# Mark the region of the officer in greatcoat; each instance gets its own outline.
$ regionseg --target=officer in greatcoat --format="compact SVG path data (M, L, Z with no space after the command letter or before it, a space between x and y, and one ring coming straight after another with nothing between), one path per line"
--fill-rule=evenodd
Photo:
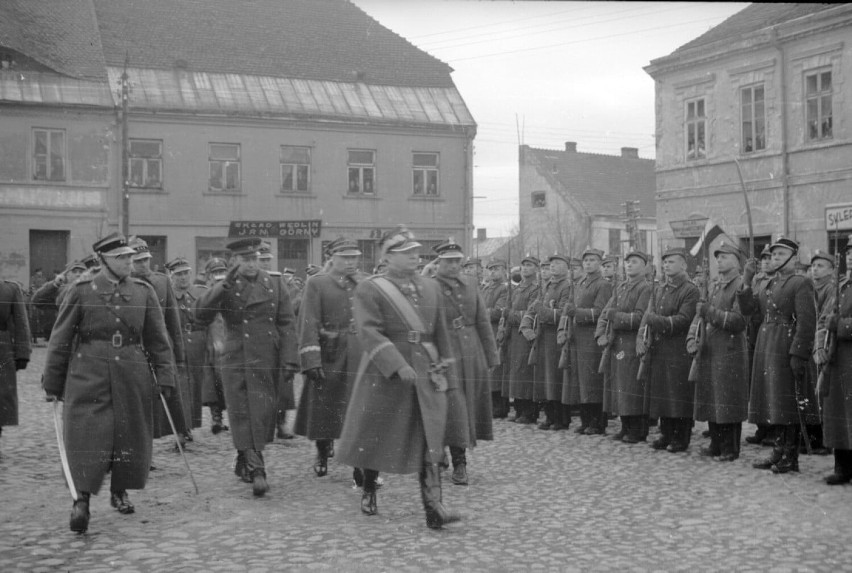
M752 292L759 292L769 281L774 273L771 263L771 252L767 243L760 254L758 271L752 280ZM760 313L754 313L749 316L748 328L749 354L749 372L753 372L754 352L757 338L762 320ZM768 423L756 423L757 429L754 435L745 438L746 443L770 446L774 444L774 436L770 436ZM749 388L751 385L751 378L749 378Z
M165 395L173 392L175 373L174 357L156 292L146 281L130 277L133 251L122 234L113 233L92 245L102 264L102 270L94 277L81 279L71 286L63 299L49 345L43 379L43 386L49 401L64 400L64 440L73 483L79 494L72 510L69 528L76 532L84 532L88 528L90 495L97 494L107 473L111 474L111 503L122 515L135 512L126 490L144 488L150 467L153 439L152 412L158 391Z
M588 435L603 434L606 419L603 410L603 376L599 371L602 350L596 342L595 331L602 311L612 295L612 284L603 278L600 269L604 253L598 249L588 248L581 255L583 275L576 283L573 290L574 298L562 309L566 320L573 323L573 340L571 346L571 375L565 377L564 383L575 385L576 389L563 389L563 406L579 405L581 425L574 432ZM576 396L578 401L565 401L566 396Z
M232 438L237 454L235 473L252 482L254 495L260 497L268 491L266 468L262 453L266 444L273 437L276 417L277 377L280 369L296 371L299 367L293 314L288 294L280 279L274 279L258 267L258 251L261 241L257 237L232 240L227 246L237 259L224 280L214 285L196 301L195 312L197 319L203 322L211 322L219 312L224 319L225 337L221 361L223 389L225 394Z
M32 296L32 303L50 309L54 312L58 311L61 298L70 286L79 279L86 269L85 265L80 261L73 261L68 264L63 272L56 275L53 280L47 282Z
M442 294L441 298L448 327L455 361L454 368L458 376L460 392L450 392L447 398L460 404L448 404L451 419L448 425L448 440L453 467L452 482L457 485L468 485L466 447L452 445L456 430L462 432L460 442L474 448L478 440L493 440L492 417L492 388L489 383L489 372L501 364L488 310L486 304L473 279L460 273L464 256L460 245L451 239L434 248L438 257L435 276ZM456 419L452 415L458 412L460 407L466 414Z
M741 250L732 244L723 243L712 253L717 263L718 275L708 286L708 299L698 302L695 316L687 338L687 350L696 362L698 379L695 383L695 420L708 421L711 445L700 449L700 455L716 457L721 461L733 461L739 457L742 423L747 419L749 376L748 346L745 329L748 319L741 311L736 296L742 285L741 271L745 258ZM699 336L699 325L702 320L704 324L703 340Z
M458 383L448 365L453 355L437 281L416 275L420 244L406 228L399 227L381 237L381 250L388 263L386 274L373 276L359 284L355 292L354 313L358 334L363 352L337 451L337 459L351 466L365 468L361 510L370 516L377 513L375 482L379 471L404 474L418 472L427 526L434 529L458 520L459 516L447 510L442 503L440 469L447 428L448 392L458 392Z
M819 321L819 330L825 330L835 341L833 353L829 354L828 349L816 356L819 367L828 369L821 385L818 389L823 420L823 434L825 446L833 449L835 463L833 472L824 478L827 485L838 485L852 482L852 281L848 270L846 276L840 279L839 315L838 315L835 294L827 304ZM845 251L846 268L852 270L852 236L850 236Z
M304 380L295 425L295 433L315 441L317 454L313 469L318 477L326 476L328 469L328 460L332 452L333 441L339 439L361 354L352 308L355 288L368 276L358 270L358 262L362 253L354 240L338 239L329 249L332 263L329 270L310 277L305 286L299 317L299 354ZM362 473L356 468L353 477L356 482L362 481Z
M826 312L827 306L835 297L836 284L834 256L823 250L817 249L812 253L810 271L814 286L816 306L816 316L820 317ZM830 449L824 446L822 425L818 415L817 408L812 407L807 409L806 427L814 455L827 455L831 453ZM808 364L809 373L806 379L805 394L809 404L817 405L816 386L818 375L818 371L815 361L811 360ZM800 453L806 453L806 448L803 443L800 447Z
M506 312L504 345L506 349L506 374L509 380L509 395L513 398L517 415L514 422L522 424L531 424L537 421L539 414L538 406L534 399L533 391L535 374L534 365L529 364L529 356L532 344L520 331L521 322L528 307L539 295L540 287L537 276L540 261L535 257L528 254L522 259L520 268L521 280L512 293L511 306Z
M670 452L684 452L689 447L694 419L694 388L688 377L691 361L686 349L686 337L700 297L698 289L690 280L686 272L688 252L682 248L668 248L662 257L664 281L655 287L655 307L649 305L640 325L640 333L647 324L652 335L650 349L644 347L644 336L638 342L640 352L650 352L650 381L649 385L651 418L660 418L660 437L652 443L653 449L665 449Z
M487 265L487 279L482 289L482 293L494 337L496 335L500 320L508 303L507 263L500 259L491 259ZM510 406L508 397L503 395L502 391L504 374L504 365L501 363L490 368L490 374L492 405L492 414L494 418L504 418L508 417Z
M224 424L223 412L227 409L222 385L221 360L224 351L225 333L224 319L217 313L213 320L207 323L207 343L204 366L204 375L202 387L202 403L208 407L211 415L211 432L216 435L223 431L228 431L230 427ZM228 270L227 263L221 258L215 257L208 260L205 266L206 286L209 288L225 279ZM193 311L193 315L197 318L197 313Z
M0 436L3 426L13 426L18 424L18 408L16 372L26 368L31 355L31 336L24 295L20 286L16 282L0 280Z
M767 423L774 427L775 441L771 455L766 459L752 465L757 469L770 469L777 474L798 471L798 458L802 424L806 407L803 391L814 342L816 323L813 283L810 279L795 272L795 264L799 246L795 241L781 237L770 246L774 274L767 284L757 293L750 288L755 271L754 261L749 263L744 274L744 287L738 295L741 309L745 313L760 313L762 321L755 348L749 406L749 421L755 423Z
M646 441L648 433L649 396L646 379L638 380L639 358L636 352L636 338L643 315L648 306L652 287L646 277L646 268L650 257L644 252L634 250L627 254L624 261L626 280L619 283L612 296L602 311L595 334L598 345L602 348L610 344L608 371L609 380L611 385L609 411L620 416L621 429L612 439L632 444Z

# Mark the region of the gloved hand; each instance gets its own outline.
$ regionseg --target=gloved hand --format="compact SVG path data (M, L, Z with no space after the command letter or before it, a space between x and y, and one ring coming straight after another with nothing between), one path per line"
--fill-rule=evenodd
M531 342L535 340L536 336L535 332L531 329L527 328L521 329L521 333L528 342Z
M835 313L831 313L827 319L825 323L827 330L831 332L836 332L838 327L838 318Z
M790 358L790 364L794 377L801 379L804 375L806 370L806 361L800 357L793 354Z
M757 260L754 258L750 258L747 262L744 269L743 278L743 284L749 287L751 286L757 269Z
M174 387L170 386L159 386L159 392L167 401L171 399L174 394Z
M226 276L223 280L223 285L227 288L233 288L236 283L237 277L239 274L239 264L232 266L229 270Z
M668 325L668 321L666 317L661 316L655 313L648 313L646 316L646 324L648 324L654 332L663 332Z
M826 349L822 348L816 348L813 353L813 357L815 364L819 367L821 367L828 363L828 354Z
M598 346L603 347L607 346L608 342L608 340L606 335L600 335L596 340Z
M688 354L693 357L697 354L698 346L695 340L691 338L687 340L687 346L686 346Z
M323 369L321 367L317 367L306 370L304 373L308 380L313 383L317 386L321 386L326 379Z
M398 370L395 374L402 382L411 383L416 383L417 374L415 370L410 366L406 365Z
M563 315L572 318L576 315L576 306L573 304L568 304L568 305L564 307Z
M618 312L617 308L610 308L605 312L606 320L610 323L614 321Z
M559 330L557 333L557 345L560 346L564 345L567 339L567 332L564 330Z
M530 310L531 315L532 314L542 314L546 309L542 302L540 301L536 301L538 302L535 302Z
M29 361L30 360L22 358L18 358L16 359L15 360L15 367L16 371L24 370L27 366Z
M66 283L67 281L66 273L62 272L64 273L59 274L54 278L53 282L56 287L60 287Z

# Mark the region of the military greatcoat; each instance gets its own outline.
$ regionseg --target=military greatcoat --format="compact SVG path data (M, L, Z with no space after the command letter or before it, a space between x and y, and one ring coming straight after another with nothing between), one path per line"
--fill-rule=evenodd
M29 360L31 351L30 343L31 337L25 302L22 290L15 282L0 280L0 427L18 425L18 407L15 360Z
M710 284L708 299L706 304L705 335L698 364L699 379L695 384L695 419L720 424L737 424L747 420L749 380L750 375L746 327L748 320L740 310L736 295L741 288L743 278L737 275L725 280L718 277ZM687 338L688 342L695 339L699 320L696 314Z
M640 360L636 352L636 336L644 313L649 303L652 288L643 275L620 283L612 297L604 308L595 333L596 338L606 334L608 310L614 306L617 310L612 323L612 341L609 370L610 391L604 395L604 411L621 416L648 415L650 395L647 391L647 380L637 381L637 374Z
M295 433L314 440L339 438L361 354L352 309L355 287L367 276L362 273L344 276L329 272L315 275L307 279L302 298L299 318L299 349L302 371L322 367L326 378L320 385L305 378L295 424Z
M536 336L532 352L535 363L535 379L533 391L533 401L562 401L563 374L559 367L559 363L562 347L557 344L557 330L564 304L570 300L571 281L567 275L560 277L551 277L544 285L536 298L528 309L528 315L533 316L536 324Z
M294 319L288 293L280 280L272 278L261 269L253 279L238 274L233 286L223 281L212 286L195 303L195 316L201 322L210 324L220 312L225 326L225 337L220 361L222 381L233 443L237 450L261 450L273 438L276 419L276 380L280 368L298 369L298 358Z
M796 395L796 383L790 363L791 356L795 355L806 361L810 360L815 335L816 315L813 283L809 278L795 274L794 269L785 267L776 272L759 292L746 289L739 294L740 307L744 313L760 313L762 320L756 343L753 363L749 410L749 421L753 423L788 425L799 423ZM804 386L804 381L800 379L799 384Z
M73 481L78 490L98 493L106 472L111 472L111 490L140 489L145 486L151 461L153 436L152 413L157 391L150 367L156 374L156 381L161 386L174 386L175 371L173 353L155 291L145 281L129 277L115 283L102 272L91 278L82 279L70 287L62 302L49 344L43 380L46 393L64 398L64 436Z
M195 301L209 288L203 285L194 284L184 291L175 291L176 305L179 313L183 346L185 354L185 364L178 364L180 379L184 383L180 384L181 400L186 421L193 428L201 427L202 415L202 390L205 383L207 356L207 325L195 320L193 309Z
M602 350L597 344L595 337L595 330L602 311L612 294L612 285L602 277L600 270L586 275L575 283L574 292L575 317L567 319L574 322L574 336L571 342L571 370L564 375L562 400L563 404L591 404L603 402L603 375L598 373Z
M528 341L520 332L520 326L527 308L539 296L540 288L536 281L520 282L512 294L512 305L507 315L505 332L507 337L506 345L508 349L507 353L506 370L509 381L509 396L518 399L533 400L534 373L534 366L529 364L528 360L532 342Z
M700 295L697 287L690 282L685 272L673 277L667 277L666 283L656 286L656 307L650 310L664 318L666 325L661 332L653 331L650 361L650 417L685 418L692 418L694 414L694 388L688 377L691 361L686 348L686 336L695 314L696 306ZM640 329L645 326L644 317Z
M364 373L355 383L336 452L337 459L347 465L394 473L413 473L421 470L424 462L437 463L441 461L445 442L449 392L459 392L458 383L451 368L449 375L449 389L445 392L437 392L429 377L430 357L418 339L433 343L442 359L452 358L451 341L445 319L439 286L434 280L416 275L402 275L390 270L384 276L396 286L416 309L422 319L424 331L415 335L375 283L383 276L374 276L358 285L355 292L354 315L363 352L361 360L367 360ZM414 384L403 382L394 374L405 365L416 370L417 378Z
M852 450L852 283L847 279L842 279L841 285L840 310L836 335L836 349L826 377L828 386L821 401L821 407L823 422L823 438L825 447L848 450ZM834 296L826 306L826 309L820 317L819 328L825 328L829 316L835 309Z
M504 282L488 281L482 289L482 296L484 301L492 331L495 337L499 326L499 322L508 303L508 284ZM492 392L500 392L504 396L508 396L508 380L505 375L505 365L501 364L492 367L490 379L491 389Z
M474 279L464 275L456 277L443 277L437 274L436 279L442 294L445 316L449 330L455 365L461 391L451 393L447 398L463 401L461 405L467 413L463 420L450 420L451 433L455 424L467 422L465 441L469 438L469 446L475 446L477 440L493 440L491 388L488 372L500 363L497 346L488 311ZM450 416L458 411L454 404L449 404Z

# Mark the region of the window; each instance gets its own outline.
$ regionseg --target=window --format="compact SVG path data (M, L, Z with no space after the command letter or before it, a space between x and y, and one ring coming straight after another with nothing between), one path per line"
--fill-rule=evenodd
M375 193L375 151L369 150L349 150L348 155L348 193L355 195L359 194L372 195Z
M311 149L306 147L281 146L280 153L282 192L286 193L299 192L309 192L310 186Z
M162 188L162 140L151 140L131 139L130 143L128 172L129 176L129 183L131 187L152 188Z
M209 148L209 163L210 169L209 190L214 191L220 191L239 192L241 183L240 174L240 144L210 143Z
M533 208L542 208L546 207L546 192L541 191L531 193L532 205Z
M832 72L825 70L806 74L805 79L807 136L810 141L832 138Z
M706 133L705 102L703 98L692 101L686 102L686 141L687 159L701 159L706 158Z
M439 196L439 153L422 153L418 152L413 154L413 194L419 196Z
M34 180L53 181L65 181L65 130L34 129L34 142L33 157L34 169L33 176Z
M744 88L741 91L742 149L744 153L765 150L765 109L764 86L760 85Z

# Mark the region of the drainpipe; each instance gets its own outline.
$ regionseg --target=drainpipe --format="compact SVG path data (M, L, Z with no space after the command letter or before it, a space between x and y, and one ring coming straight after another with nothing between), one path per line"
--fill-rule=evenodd
M471 170L472 158L472 150L473 136L467 128L465 131L464 156L463 175L463 187L462 192L463 202L462 209L465 237L463 244L467 252L470 252L470 242L472 238L473 225L472 221L473 201L472 168Z
M785 236L789 235L791 224L790 192L789 181L788 123L788 88L786 80L786 54L778 37L777 27L772 28L772 41L779 54L780 68L779 79L781 95L781 148L782 170L782 188L783 220L782 231Z

